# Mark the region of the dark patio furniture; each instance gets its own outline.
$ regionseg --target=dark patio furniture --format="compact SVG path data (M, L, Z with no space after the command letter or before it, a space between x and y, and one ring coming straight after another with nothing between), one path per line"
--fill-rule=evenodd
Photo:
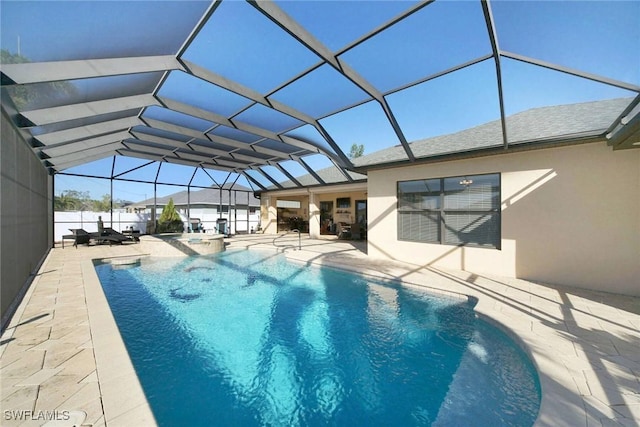
M363 238L362 233L362 228L360 224L359 223L355 223L351 225L351 239L356 240L360 240Z
M339 239L350 239L351 237L351 226L348 224L343 222L339 222L341 223L338 223L337 234Z
M129 229L127 229L122 232L122 233L124 236L131 237L135 242L139 242L140 238L139 240L140 233L141 234L139 230Z
M62 248L64 248L64 240L74 240L73 246L77 248L78 244L89 244L91 239L95 233L89 233L83 229L68 229L74 234L68 235L62 235Z
M105 227L101 233L95 232L88 232L83 229L69 229L74 234L70 235L64 235L62 239L62 246L64 249L64 240L74 240L73 246L77 248L77 244L88 244L93 240L97 244L104 244L108 243L110 245L117 244L121 244L128 241L135 242L139 241L139 232L136 234L126 235L118 232L110 228Z
M121 244L127 241L137 241L133 235L126 235L116 231L111 228L105 227L103 231L99 236L97 232L94 238L97 244L109 243L109 245L115 244Z

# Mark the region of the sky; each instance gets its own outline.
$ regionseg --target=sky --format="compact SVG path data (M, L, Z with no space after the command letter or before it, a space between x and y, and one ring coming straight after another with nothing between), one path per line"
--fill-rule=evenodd
M405 88L408 84L491 53L491 46L479 1L436 1L393 27L348 50L351 45L362 36L416 3L407 1L276 1L280 7L383 94L408 142L466 129L500 118L495 64L492 58L453 73ZM400 144L382 106L376 101L365 102L367 94L324 64L278 91L280 85L319 64L319 58L243 1L223 1L182 57L317 118L346 154L353 143L365 145L365 154ZM176 53L209 4L205 2L100 2L96 1L36 2L5 0L1 2L1 47L19 52L33 61L44 61ZM491 2L500 49L640 87L640 1L495 1ZM636 96L634 92L502 57L501 62L506 115L537 107ZM198 79L181 72L172 72L158 94L227 116L248 106L250 101L224 89L202 84ZM300 124L297 120L257 105L239 114L238 120L280 133ZM87 100L103 97L105 88L126 88L133 78L125 77L86 80L78 85L80 98ZM57 176L56 193L79 185L97 199L111 190L108 181ZM153 186L122 182L114 185L114 198L134 200L152 196ZM164 113L156 106L145 111L145 117L170 119L204 130L210 123ZM187 183L192 172L173 165L161 168L161 181ZM109 175L113 160L107 159L67 171L91 175ZM288 132L327 146L315 129L307 126ZM141 159L116 160L116 169L122 172L145 163ZM127 175L131 180L155 176L152 166ZM199 172L193 182L198 185L211 185L210 178ZM310 159L316 170L329 164ZM163 193L181 189L162 186ZM351 106L355 107L340 113L334 112ZM249 186L244 178L237 182Z

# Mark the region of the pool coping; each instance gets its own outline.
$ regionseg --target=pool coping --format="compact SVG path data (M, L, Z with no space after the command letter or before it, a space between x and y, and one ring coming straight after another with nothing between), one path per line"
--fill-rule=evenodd
M114 318L95 269L95 262L110 258L97 258L80 261L84 280L86 301L93 343L96 368L102 398L105 424L109 426L122 426L141 425L148 426L157 425L155 418L134 368L123 340Z

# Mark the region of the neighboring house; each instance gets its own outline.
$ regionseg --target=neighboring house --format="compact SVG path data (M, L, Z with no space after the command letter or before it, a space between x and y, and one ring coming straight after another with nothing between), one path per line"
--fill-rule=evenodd
M447 274L446 268L470 271L467 281L483 275L516 277L564 285L572 285L624 294L637 294L640 274L640 149L614 150L607 142L607 128L629 104L629 99L611 100L531 109L506 118L508 149L504 146L501 122L495 121L455 133L417 141L409 144L417 159L411 162L400 145L353 159L361 175L351 183L335 185L314 185L300 189L270 189L261 193L263 229L267 232L278 232L279 200L298 200L312 237L327 233L326 221L356 223L365 217L369 257L400 260ZM312 181L312 176L295 178L301 182ZM315 172L330 175L331 169Z
M192 231L202 231L213 230L217 231L219 219L227 219L226 231L231 234L251 232L259 229L260 219L260 200L255 197L252 189L238 184L225 184L222 189L215 187L204 189L182 191L162 197L148 199L133 204L130 208L140 210L152 216L154 206L156 211L156 218L159 218L163 208L172 199L178 213L182 216L186 223L191 224Z

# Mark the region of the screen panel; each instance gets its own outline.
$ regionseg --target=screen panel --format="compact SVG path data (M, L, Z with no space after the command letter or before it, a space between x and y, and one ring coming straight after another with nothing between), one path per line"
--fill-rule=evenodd
M264 94L272 90L317 62L319 58L260 13L246 2L226 1L219 5L210 19L204 26L197 37L183 55L184 58L230 79Z
M137 1L8 1L2 3L0 43L3 49L20 53L33 62L57 61L175 54L208 7L208 3L199 1L163 1L160 8L157 2Z
M261 104L254 104L254 105L233 118L242 122L264 129L274 132L279 133L301 125L301 121L288 115L269 108Z
M345 61L381 91L385 92L490 53L491 48L480 2L436 1L388 29L340 56Z
M336 51L355 41L417 3L416 1L318 1L301 1L277 0L276 4L294 19L303 26L332 51Z
M637 53L640 48L640 2L632 1L616 1L612 2L596 1L550 1L538 2L500 1L491 3L501 48L507 51L602 76L640 85L640 69Z
M142 118L146 118L153 119L172 124L196 130L200 132L203 132L215 126L215 124L197 117L191 116L187 114L156 106L152 106L145 109Z
M172 71L163 84L158 93L159 97L165 97L189 105L228 117L247 107L251 102L249 99L225 89L207 82L201 79L181 71Z
M318 118L371 98L364 91L329 65L325 64L273 94L273 98L313 117Z
M484 146L499 145L503 143L501 127L499 123L500 113L495 66L490 59L474 65L392 94L386 98L407 139L411 144L411 149L416 157L425 157L431 155L472 149ZM444 135L449 135L485 124L493 122L497 125L490 135L480 134L475 137L463 138L435 138Z
M380 104L376 101L371 101L367 103L328 117L320 121L322 125L333 138L344 153L350 157L352 161L356 162L358 157L396 146L400 144L398 137ZM363 149L362 154L358 151L360 144ZM404 159L408 159L405 152ZM353 154L351 148L355 148Z

